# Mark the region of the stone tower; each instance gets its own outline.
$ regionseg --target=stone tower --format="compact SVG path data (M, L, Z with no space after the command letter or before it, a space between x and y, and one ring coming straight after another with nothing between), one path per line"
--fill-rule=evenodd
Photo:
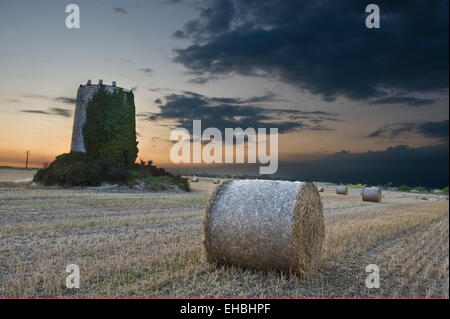
M102 80L100 78L98 84L91 84L91 80L88 80L87 85L80 85L77 92L76 105L74 116L73 128L71 144L71 152L81 152L86 153L86 149L82 130L84 125L86 121L86 112L88 104L90 100L97 91L100 86L102 86L110 92L118 89L122 89L126 93L132 92L130 90L124 89L116 86L116 81L112 81L112 85L104 85ZM127 95L125 94L125 100Z

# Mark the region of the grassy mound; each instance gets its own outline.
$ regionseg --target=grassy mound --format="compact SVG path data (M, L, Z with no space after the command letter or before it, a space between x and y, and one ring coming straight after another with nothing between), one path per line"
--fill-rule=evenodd
M174 175L161 168L152 165L152 161L148 161L147 163L141 160L139 164L135 164L133 168L130 172L131 178L132 183L137 183L144 184L155 190L164 190L170 188L170 186L175 185L181 189L186 191L190 191L188 179L184 178L179 175Z
M189 184L187 180L178 175L174 175L162 169L152 165L151 160L147 163L143 162L135 164L131 167L118 166L114 162L100 159L94 159L84 153L76 152L72 152L57 156L55 160L48 166L38 170L34 176L33 181L47 186L53 185L62 186L98 186L104 183L112 183L131 186L136 185L142 185L145 189L160 190L170 189L174 185L178 186L181 190L189 191Z

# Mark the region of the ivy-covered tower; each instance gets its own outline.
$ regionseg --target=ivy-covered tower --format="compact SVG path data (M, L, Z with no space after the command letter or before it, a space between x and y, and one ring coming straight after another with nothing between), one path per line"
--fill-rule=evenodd
M135 112L134 96L132 91L118 87L117 88L115 80L111 85L104 85L102 80L93 85L89 79L86 85L82 85L78 88L71 144L71 152L81 152L86 153L93 158L110 161L119 166L129 166L134 164L138 153L136 137Z

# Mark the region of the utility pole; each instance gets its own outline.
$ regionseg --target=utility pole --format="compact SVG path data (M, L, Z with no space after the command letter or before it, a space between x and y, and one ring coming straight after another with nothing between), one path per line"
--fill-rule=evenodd
M25 169L28 169L28 164L29 154L30 150L27 150L26 153L26 165Z

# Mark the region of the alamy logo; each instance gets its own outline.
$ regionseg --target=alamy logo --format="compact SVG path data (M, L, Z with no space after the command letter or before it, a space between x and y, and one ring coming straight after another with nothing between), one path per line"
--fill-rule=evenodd
M79 29L80 27L80 10L78 5L76 4L70 4L66 6L65 12L70 14L66 17L65 24L68 29Z
M365 23L367 28L371 29L372 28L380 28L380 9L378 5L374 4L368 4L366 8L366 13L370 13L366 18Z
M66 273L70 273L66 278L66 287L70 289L76 288L80 288L80 273L79 266L75 264L71 264L66 267Z
M380 288L380 272L379 267L375 264L368 264L365 269L366 273L370 273L366 279L365 281L366 285L367 288L371 289L376 288Z
M187 129L183 128L176 128L171 131L170 136L170 140L175 143L172 147L170 153L170 158L172 162L176 164L183 163L191 163L191 141L193 150L192 159L192 163L223 163L223 148L225 151L225 163L245 163L245 145L247 145L247 163L257 163L257 157L259 163L269 165L259 167L259 174L274 174L278 169L278 128L270 128L270 133L266 132L266 128L258 128L257 133L254 128L248 128L244 130L241 128L225 128L225 143L223 143L222 134L219 129L212 127L206 128L202 134L201 124L201 120L193 120L193 132L192 137ZM270 143L269 154L267 154L267 138L268 134Z

